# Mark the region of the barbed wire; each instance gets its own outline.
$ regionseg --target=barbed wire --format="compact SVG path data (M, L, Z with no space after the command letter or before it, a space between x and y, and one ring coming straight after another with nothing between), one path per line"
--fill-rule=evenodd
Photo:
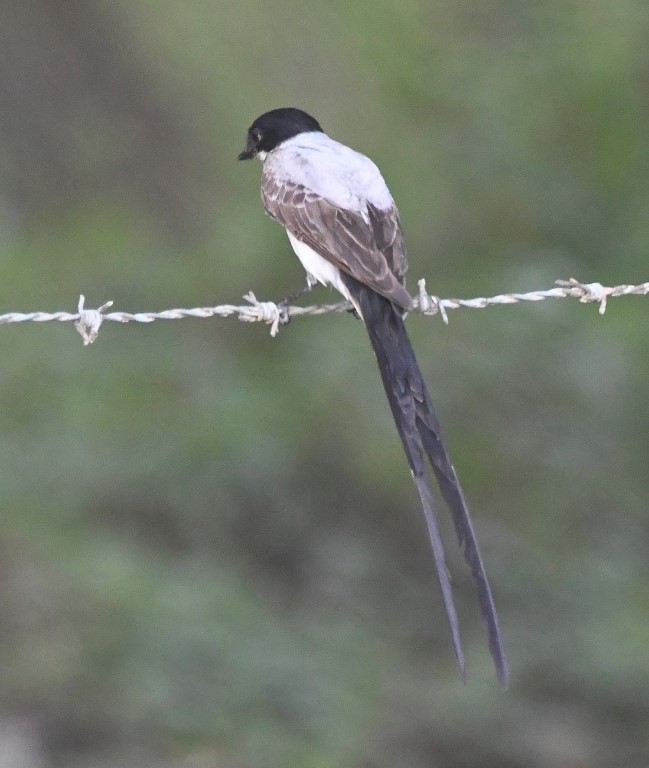
M302 307L266 301L259 301L251 291L242 298L249 303L241 306L228 304L210 307L178 308L154 312L141 312L105 311L113 306L113 301L108 301L96 309L85 309L85 296L80 296L76 313L39 311L26 313L12 312L0 315L0 325L25 322L73 322L85 345L94 342L104 321L150 323L156 320L173 320L191 317L200 318L236 316L242 322L262 322L271 326L270 333L273 337L277 335L280 325L295 317L312 316L349 311L352 307L348 301L331 304ZM552 298L576 298L582 303L599 303L599 315L605 314L608 298L633 295L647 295L649 291L649 282L636 285L620 285L608 288L597 282L585 284L571 277L569 280L556 280L553 288L522 293L510 293L467 299L441 298L427 293L425 279L418 280L419 293L413 299L415 307L424 315L440 315L444 323L448 324L447 311L460 308L480 309L490 306L540 301Z

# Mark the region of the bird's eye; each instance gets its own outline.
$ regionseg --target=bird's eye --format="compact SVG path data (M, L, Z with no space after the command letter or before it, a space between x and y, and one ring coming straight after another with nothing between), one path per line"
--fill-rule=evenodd
M256 142L260 142L262 137L261 135L261 131L259 129L255 129L253 132L253 138L254 138Z

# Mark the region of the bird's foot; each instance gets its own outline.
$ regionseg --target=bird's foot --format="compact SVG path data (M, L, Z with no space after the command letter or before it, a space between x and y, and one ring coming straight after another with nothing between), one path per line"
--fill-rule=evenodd
M307 273L306 284L300 288L290 293L283 299L276 303L280 311L280 324L285 325L290 322L289 309L289 304L309 292L310 292L317 283L317 280L311 275Z
M290 324L290 311L289 313L291 299L288 297L276 303L276 305L279 311L279 324L284 326Z

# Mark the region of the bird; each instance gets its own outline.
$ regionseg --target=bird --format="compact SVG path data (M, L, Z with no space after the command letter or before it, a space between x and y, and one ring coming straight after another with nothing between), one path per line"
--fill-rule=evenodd
M465 661L457 615L429 477L428 461L453 520L458 541L474 582L498 681L504 689L508 684L508 668L495 604L467 503L447 449L436 413L406 329L404 318L414 303L404 284L408 263L398 208L379 169L370 158L329 137L314 117L295 106L269 110L255 119L248 130L245 148L238 156L239 161L257 158L262 161L261 196L266 213L284 227L292 247L307 273L306 286L290 298L319 284L332 286L349 301L365 327L378 364L381 378L425 517L455 656L462 680L466 681Z

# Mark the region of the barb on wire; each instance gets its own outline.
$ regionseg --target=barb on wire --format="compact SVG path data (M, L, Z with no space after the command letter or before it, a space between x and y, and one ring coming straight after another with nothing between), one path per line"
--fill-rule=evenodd
M13 312L0 315L0 324L18 323L27 321L40 322L56 321L73 323L83 339L84 345L90 344L96 339L102 323L106 321L125 323L131 322L148 323L158 320L170 320L190 317L199 318L237 316L242 322L263 322L271 326L270 332L273 337L277 335L280 325L291 318L309 315L313 316L348 311L352 306L346 301L333 304L303 307L297 306L284 307L273 302L258 301L251 291L242 298L249 303L243 306L225 305L184 309L179 308L160 311L131 313L119 311L106 312L114 303L107 301L97 309L84 309L85 297L80 296L76 313L62 312L37 312L23 313ZM606 287L597 282L585 284L571 277L569 280L557 280L553 288L523 293L511 293L467 299L443 299L427 293L425 280L418 280L419 293L414 299L415 305L423 315L440 315L444 323L448 324L448 310L462 308L478 309L496 305L512 304L520 302L536 302L552 298L576 298L582 303L599 303L599 315L605 314L608 299L627 295L647 295L649 291L649 282L636 285L622 285Z

